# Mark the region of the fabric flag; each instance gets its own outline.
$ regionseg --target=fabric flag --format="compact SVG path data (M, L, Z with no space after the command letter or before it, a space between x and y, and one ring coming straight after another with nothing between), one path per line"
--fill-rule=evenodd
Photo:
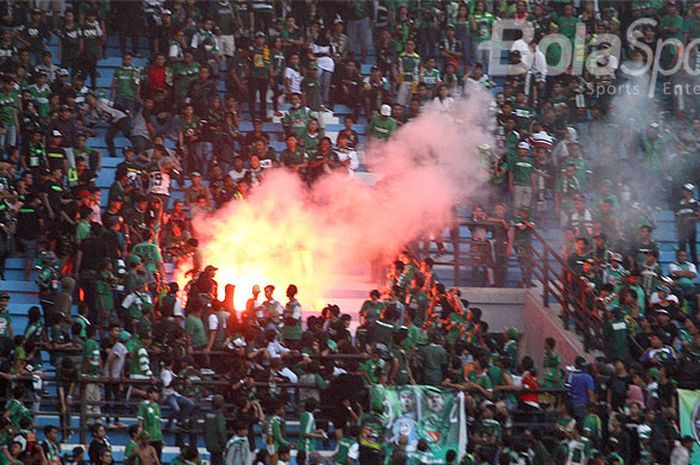
M414 458L425 464L444 464L446 451L454 449L458 457L462 457L466 452L467 440L467 431L463 393L429 386L373 386L371 390L371 402L384 404L384 425L387 429L385 454L390 458L392 449L399 443L399 438L403 435L408 437L407 453L409 458ZM424 452L417 451L416 446L420 438L426 438L430 448Z
M679 405L680 427L682 435L688 435L694 438L695 441L690 461L691 465L700 465L700 390L690 390L678 389Z

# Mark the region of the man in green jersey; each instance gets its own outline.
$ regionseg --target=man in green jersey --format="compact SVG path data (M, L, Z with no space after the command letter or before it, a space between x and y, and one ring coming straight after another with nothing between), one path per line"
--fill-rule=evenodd
M127 111L130 115L134 116L140 97L140 86L142 74L141 69L133 65L132 56L130 53L125 53L122 59L122 66L115 71L111 86L111 96L115 106L123 110Z
M391 116L391 106L387 104L384 104L380 106L379 114L375 113L371 116L367 130L367 136L369 141L387 141L397 129L398 125L397 121Z
M314 412L318 407L317 399L313 398L309 398L305 404L305 411L301 414L300 423L299 438L297 442L297 465L306 465L306 460L309 453L316 450L316 439L326 439L327 437L323 429L317 428Z
M4 130L0 135L0 151L4 155L4 159L9 159L10 151L17 146L17 133L19 126L17 114L19 102L19 95L13 84L12 78L7 77L2 78L2 86L0 90L0 124Z
M139 404L137 410L137 417L143 431L148 434L149 442L156 450L159 460L162 456L163 440L163 434L161 428L161 411L159 403L158 405L159 393L158 387L153 386L149 386L146 391L147 397L144 401Z

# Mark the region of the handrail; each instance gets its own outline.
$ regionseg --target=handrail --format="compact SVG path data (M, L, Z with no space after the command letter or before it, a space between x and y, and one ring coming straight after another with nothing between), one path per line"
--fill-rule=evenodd
M537 230L531 230L532 246L528 266L533 277L540 281L542 288L542 305L548 309L552 298L561 306L560 316L566 329L572 329L582 334L586 351L596 347L602 339L602 321L593 304L595 296L568 265L566 257L562 257ZM449 240L453 246L453 273L455 285L459 286L463 268L472 264L471 260L477 255L470 249L477 241L459 237L459 227L471 228L478 227L492 231L503 226L502 222L461 220L454 223L450 231ZM493 250L497 258L502 256L497 248ZM492 248L497 245L491 242ZM495 268L497 264L490 264Z

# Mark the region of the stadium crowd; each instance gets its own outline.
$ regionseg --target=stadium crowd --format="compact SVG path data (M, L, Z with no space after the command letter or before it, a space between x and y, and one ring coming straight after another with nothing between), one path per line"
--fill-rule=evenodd
M0 293L0 390L6 401L0 424L0 464L113 464L110 432L127 428L119 418L138 416L138 423L129 426L124 463L146 465L160 463L163 445L180 446L176 464L198 464L197 435L203 435L212 465L285 464L422 464L431 444L399 436L390 455L385 453L388 436L380 420L383 407L368 401L367 386L422 384L465 392L469 428L467 453L460 457L451 449L441 464L688 465L694 439L679 434L677 387L700 388L700 338L696 281L697 162L700 146L700 98L663 90L692 78L689 73L659 78L657 98L643 100L640 109L653 117L634 130L608 89L642 82L630 69L660 62L668 69L683 59L697 70L700 4L689 1L492 0L208 1L16 1L0 2L0 151L0 278L8 257L24 257L23 280L35 276L39 300L29 310L24 335L13 332L11 295ZM577 298L600 331L586 337L601 354L593 364L580 357L562 364L554 338L545 339L541 361L519 353L519 331L491 332L479 309L437 279L431 258L402 253L391 266L385 284L362 305L358 330L351 335L351 316L332 304L303 322L296 287L290 283L283 303L274 286L254 287L245 308L234 309L234 283L225 283L219 293L215 267L202 263L190 219L244 199L277 166L295 171L309 184L330 171L358 171L366 144L381 144L429 105L449 106L452 100L481 88L494 92L494 145L479 147L489 172L488 199L473 209L471 232L474 278L479 284L503 286L508 280L508 256L517 256L523 287L532 285L532 232L536 227L561 230L569 293ZM493 27L499 18L533 26L533 41L516 40L506 52L510 75L488 76ZM654 210L671 207L676 212L679 250L666 271L659 264L659 246L654 240ZM537 46L547 33L562 33L579 59L595 52L602 75L556 68L567 47L549 44L544 53ZM91 444L64 457L59 444L69 437L81 402L90 420ZM192 259L192 280L185 290L168 281L166 264ZM38 442L34 417L49 398L59 413L60 424L46 426ZM106 157L121 159L106 199L95 184ZM343 104L349 111L335 140L325 135L324 120ZM121 59L110 87L98 87L101 59ZM278 124L287 148L277 152L265 123ZM514 422L521 413L550 419L547 428ZM285 420L300 419L298 440L287 439ZM604 33L620 37L622 56L618 62L612 42L598 40ZM657 39L675 39L689 47L657 47ZM337 447L330 456L317 453L318 445ZM584 25L585 40L574 42L577 25ZM359 120L367 123L364 141L355 129ZM119 135L131 142L118 150L114 139ZM184 199L171 199L176 185L184 191ZM93 147L104 134L105 154ZM117 35L119 52L107 40ZM148 58L143 70L133 59Z

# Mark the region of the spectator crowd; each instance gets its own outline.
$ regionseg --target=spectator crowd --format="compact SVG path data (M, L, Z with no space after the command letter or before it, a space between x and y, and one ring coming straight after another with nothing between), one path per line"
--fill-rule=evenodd
M0 392L6 401L0 424L0 463L34 465L113 464L111 435L128 433L124 463L145 465L160 464L164 446L178 446L177 465L201 463L197 443L205 445L212 465L349 464L423 464L432 444L400 435L392 439L379 420L384 408L369 401L368 389L376 385L429 385L465 393L467 452L448 451L444 464L609 465L688 464L694 440L679 433L677 388L700 389L700 332L696 240L700 100L683 88L700 66L700 3L687 1L450 0L254 0L0 1L0 286L6 291L7 259L22 257L21 279L35 282L38 300L26 308L26 329L14 332L12 293L0 293ZM539 360L520 352L521 335L515 328L493 329L463 293L440 282L426 237L421 257L408 247L390 265L385 279L358 310L331 305L304 320L296 286L236 289L234 283L216 283L216 268L203 262L191 218L209 215L231 202L244 202L272 169L289 169L310 185L328 173L362 170L364 148L401 135L397 130L430 106L448 110L453 99L485 90L492 93L493 144L478 146L488 173L484 197L469 218L472 284L505 287L513 278L509 257L517 258L519 286L533 287L533 231L561 232L564 284L574 312L561 314L596 356L562 361L554 338L545 339ZM673 262L664 270L655 236L656 213L669 208L675 213L677 248ZM513 30L505 30L508 48L491 36L499 18L530 25L535 33L528 44ZM79 412L86 419L91 443L64 454ZM172 265L192 261L184 289L167 277ZM37 433L37 417L49 404L60 420ZM98 188L98 180L116 164L108 191ZM641 85L644 92L624 101L619 90ZM250 293L245 308L234 308L234 292ZM507 75L488 75L498 60L509 65ZM602 73L572 65L591 57ZM571 45L547 43L546 36L557 32ZM325 129L340 114L343 128L336 133ZM658 62L666 69L683 64L673 76L658 73ZM286 420L300 421L295 440ZM438 237L438 256L450 253ZM683 44L658 48L658 39Z

